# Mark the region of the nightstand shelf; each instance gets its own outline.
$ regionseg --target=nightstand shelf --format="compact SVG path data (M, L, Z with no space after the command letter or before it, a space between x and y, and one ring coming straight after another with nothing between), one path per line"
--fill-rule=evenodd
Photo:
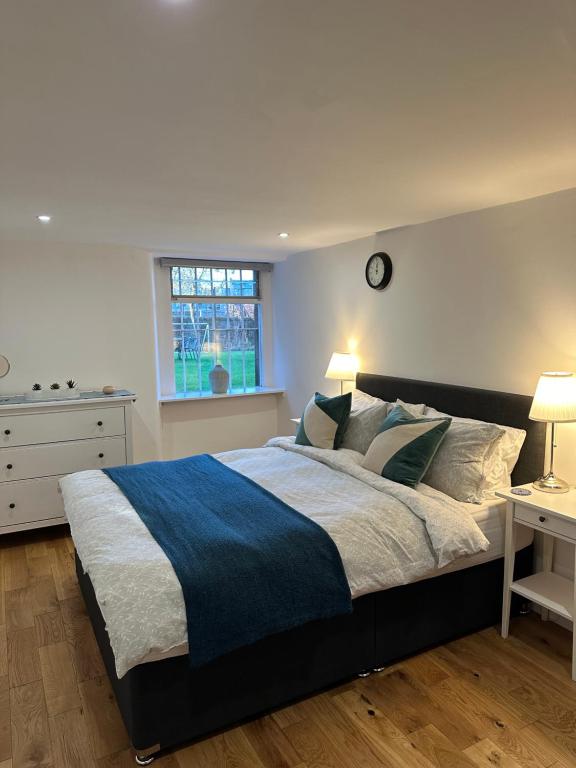
M530 601L535 602L549 610L572 621L574 608L574 586L573 581L552 572L540 572L514 582L510 586L511 591L522 596Z
M508 637L512 592L542 607L542 620L547 620L550 612L569 620L573 623L572 679L576 681L576 635L574 624L576 613L576 590L574 581L552 572L554 545L556 538L576 545L576 491L560 495L550 494L534 489L528 484L523 487L531 492L525 496L514 494L510 491L498 492L498 496L506 500L506 526L502 621L501 633L504 638ZM543 536L543 566L542 571L513 582L516 528L520 525L532 528Z

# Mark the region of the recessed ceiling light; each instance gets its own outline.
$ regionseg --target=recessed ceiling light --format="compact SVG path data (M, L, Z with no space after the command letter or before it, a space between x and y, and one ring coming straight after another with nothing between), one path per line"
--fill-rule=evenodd
M289 237L289 233L285 232L280 232L279 234L278 232L278 237L282 239L285 239Z
M49 223L51 220L51 216L46 214L42 214L37 216L37 220L41 222L42 223Z

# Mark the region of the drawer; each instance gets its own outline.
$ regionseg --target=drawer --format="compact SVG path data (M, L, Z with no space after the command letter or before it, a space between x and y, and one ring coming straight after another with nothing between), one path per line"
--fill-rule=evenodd
M114 437L70 442L0 449L0 483L4 482L66 474L87 469L96 469L126 464L126 445L124 437Z
M123 406L116 407L55 411L47 413L34 413L9 416L0 416L0 447L18 446L76 440L99 437L119 436L125 434L125 419Z
M62 497L59 491L57 477L0 484L0 533L4 526L14 525L55 518L64 517L64 509Z
M540 530L545 531L576 541L576 519L572 522L553 516L546 512L543 512L519 505L515 505L514 519L524 522Z

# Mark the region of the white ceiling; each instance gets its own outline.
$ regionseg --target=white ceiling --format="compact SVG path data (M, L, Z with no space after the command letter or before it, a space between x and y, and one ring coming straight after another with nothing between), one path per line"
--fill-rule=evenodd
M572 0L14 0L0 4L0 234L5 237L112 243L213 254L233 251L239 256L272 256L355 238L380 230L539 195L576 185L576 3ZM55 217L49 226L38 225L34 216L47 211ZM286 242L275 236L284 229L292 234Z

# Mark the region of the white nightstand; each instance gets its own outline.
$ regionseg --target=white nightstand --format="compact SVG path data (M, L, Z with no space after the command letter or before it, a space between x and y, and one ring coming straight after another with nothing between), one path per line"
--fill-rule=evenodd
M507 501L506 518L505 562L502 620L501 634L504 638L508 637L512 591L543 607L542 617L545 621L551 611L573 622L576 614L576 601L575 582L552 572L552 564L555 538L559 538L576 545L576 491L572 490L565 494L551 494L535 490L530 484L521 487L531 491L531 495L523 496L516 495L508 491L496 494ZM513 582L515 551L515 525L524 525L544 534L543 571ZM576 681L576 632L573 633L572 679Z

